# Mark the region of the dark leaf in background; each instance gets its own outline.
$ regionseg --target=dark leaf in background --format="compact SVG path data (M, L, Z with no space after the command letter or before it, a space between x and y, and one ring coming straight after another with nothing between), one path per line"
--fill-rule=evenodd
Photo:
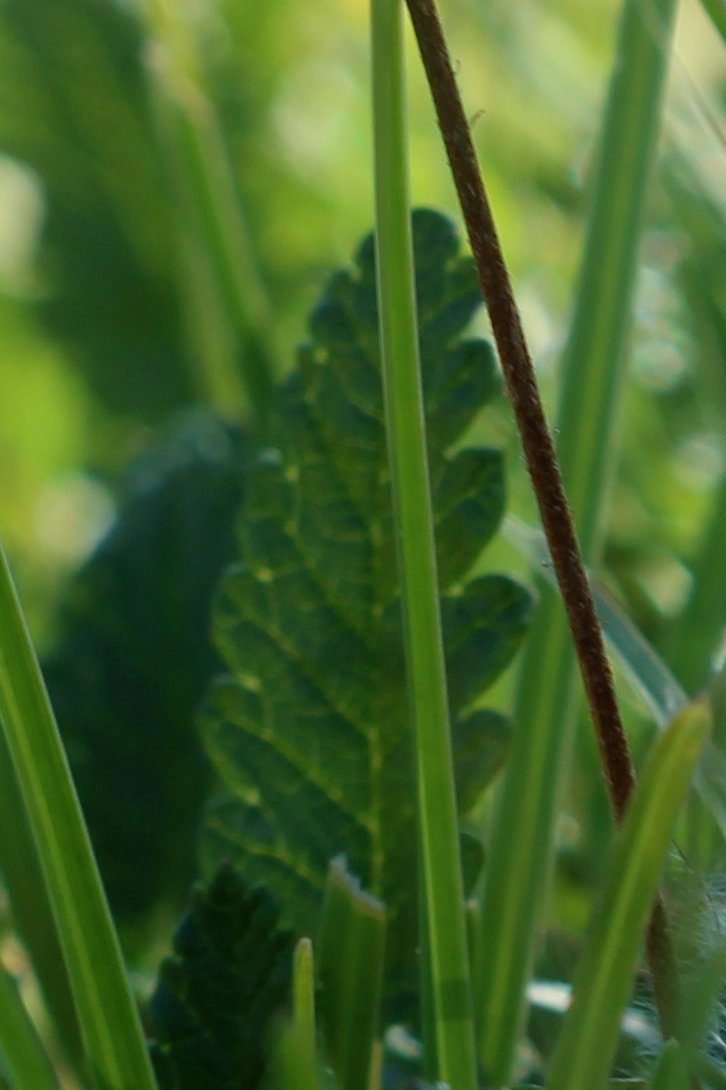
M46 205L40 252L40 289L35 303L48 330L70 349L92 390L111 411L155 421L174 407L190 400L189 375L183 352L183 324L177 299L176 260L170 220L168 190L148 105L141 30L129 6L105 0L6 0L0 8L0 147L32 169L41 184Z
M414 974L417 924L414 788L402 653L395 555L379 374L373 242L370 238L361 246L354 269L336 274L312 317L310 342L301 349L298 368L279 390L276 444L253 467L239 525L239 562L226 573L215 609L215 639L231 673L214 685L202 720L209 753L228 791L209 808L202 849L207 868L231 858L249 883L274 889L287 920L298 930L312 934L330 858L343 854L366 888L388 905L390 925L387 958L388 994L407 988ZM449 450L498 387L493 355L485 341L460 339L480 303L472 262L459 256L459 240L447 219L423 210L414 215L421 344L427 412L453 728L463 807L475 801L506 754L507 732L502 718L472 707L513 656L524 633L531 609L529 594L506 577L486 576L462 582L497 526L505 504L502 462L498 450Z
M280 928L277 907L265 890L250 891L230 866L223 865L206 888L196 889L191 908L176 932L173 957L165 959L149 1010L154 1036L151 1052L160 1090L252 1090L261 1082L269 1052L270 1034L289 997L293 935Z
M218 663L209 638L210 601L221 571L235 553L234 518L243 494L243 472L249 446L243 434L201 411L178 422L133 469L115 524L68 588L61 611L57 646L44 664L44 671L110 900L119 919L128 920L145 912L161 899L179 906L194 875L196 824L211 778L193 727L194 709Z

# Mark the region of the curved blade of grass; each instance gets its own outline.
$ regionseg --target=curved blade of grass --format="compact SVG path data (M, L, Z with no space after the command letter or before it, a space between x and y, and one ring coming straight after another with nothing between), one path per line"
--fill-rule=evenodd
M16 1090L58 1090L59 1085L43 1046L21 1000L16 984L4 967L0 965L0 1050L12 1073Z
M373 101L376 208L376 249L385 415L395 520L398 527L398 559L404 617L404 636L417 777L423 967L423 1007L430 1015L425 1044L429 1056L433 1046L436 1078L457 1090L472 1090L477 1084L462 881L435 552L418 347L407 165L402 18L401 0L372 0Z
M253 257L219 122L205 90L200 58L182 6L174 0L148 0L143 7L154 48L149 67L160 110L162 126L175 169L177 193L180 200L179 227L192 251L190 265L201 264L204 271L189 274L200 283L188 285L195 296L209 288L202 282L208 269L218 297L219 307L238 340L238 360L245 389L255 414L254 422L263 433L269 421L275 353L270 342L274 323L267 297ZM241 389L237 372L226 364L224 353L209 351L206 357L216 364L216 373L208 375L206 384L216 406L223 412L239 413Z
M4 553L0 548L0 721L11 753L40 856L59 931L85 1045L89 1074L106 1090L154 1090L155 1084L137 1012L128 986L119 947L49 701Z
M644 933L675 822L710 727L709 705L702 701L691 704L656 741L616 839L601 894L595 907L573 985L573 1001L555 1046L546 1090L595 1090L608 1084L608 1069L615 1051L623 1011L631 990Z
M615 62L604 118L592 209L589 217L583 265L578 279L574 315L563 361L563 390L557 430L562 471L587 564L596 561L603 509L614 456L616 427L625 366L624 344L630 321L644 195L655 146L667 57L665 50L673 23L675 0L658 0L648 7L648 21L641 0L625 0ZM482 907L481 941L476 982L481 1061L486 1074L496 1086L508 1084L523 1019L525 987L532 961L550 864L558 791L569 757L574 718L574 665L570 636L561 604L552 592L546 591L521 664L515 714L518 728L494 818Z

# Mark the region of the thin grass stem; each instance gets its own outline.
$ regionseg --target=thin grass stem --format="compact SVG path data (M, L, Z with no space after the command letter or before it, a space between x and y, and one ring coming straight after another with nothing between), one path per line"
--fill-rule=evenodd
M424 1047L434 1054L435 1077L456 1090L472 1090L477 1085L470 982L446 684L439 609L438 588L418 347L407 164L402 13L401 0L372 0L373 99L376 206L376 246L385 415L397 537L409 689L417 773L419 841L423 928L423 1007L431 1015Z

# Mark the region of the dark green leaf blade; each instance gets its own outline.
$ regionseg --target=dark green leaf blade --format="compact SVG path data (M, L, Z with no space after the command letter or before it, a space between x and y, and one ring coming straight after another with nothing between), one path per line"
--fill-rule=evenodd
M234 518L244 490L244 466L250 444L240 432L201 410L177 419L135 466L124 484L117 519L92 556L72 580L62 604L56 646L42 665L111 905L119 921L136 921L161 900L180 907L194 873L194 846L198 816L212 778L192 723L196 705L219 664L208 635L210 600L221 571L234 555Z
M293 935L279 927L277 908L265 890L250 891L230 865L222 865L207 888L196 889L191 908L174 936L174 956L164 960L149 1011L155 1034L151 1052L161 1090L251 1090L259 1084L265 1072L270 1030L289 999Z

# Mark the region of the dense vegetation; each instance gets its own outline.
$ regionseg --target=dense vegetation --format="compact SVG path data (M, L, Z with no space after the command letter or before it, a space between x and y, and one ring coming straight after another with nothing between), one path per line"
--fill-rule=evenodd
M22 1002L7 973L0 978L0 1084L15 1090L90 1087L113 1090L249 1090L260 1085L357 1090L441 1081L461 1090L488 1087L606 1088L611 1080L662 1090L726 1086L720 1007L726 966L721 904L726 834L723 681L726 359L721 55L726 19L718 1L684 13L674 47L672 0L528 6L455 4L442 14L518 299L615 671L621 710L640 786L616 832L594 737L508 399L512 388L495 320L491 329L414 47L409 50L411 192L397 117L395 5L374 0L374 109L370 111L366 13L354 5L135 4L106 0L6 0L0 11L0 239L0 368L1 534L23 607L4 567L0 597L0 865L5 893L3 962L22 980ZM415 288L422 405L401 393L409 275ZM416 491L416 428L425 419L430 528L413 530L406 498ZM99 887L22 616L26 615L113 917ZM435 627L426 631L426 586L407 576L435 534ZM415 672L422 640L432 679ZM645 929L655 897L665 923ZM408 199L415 267L407 271Z

